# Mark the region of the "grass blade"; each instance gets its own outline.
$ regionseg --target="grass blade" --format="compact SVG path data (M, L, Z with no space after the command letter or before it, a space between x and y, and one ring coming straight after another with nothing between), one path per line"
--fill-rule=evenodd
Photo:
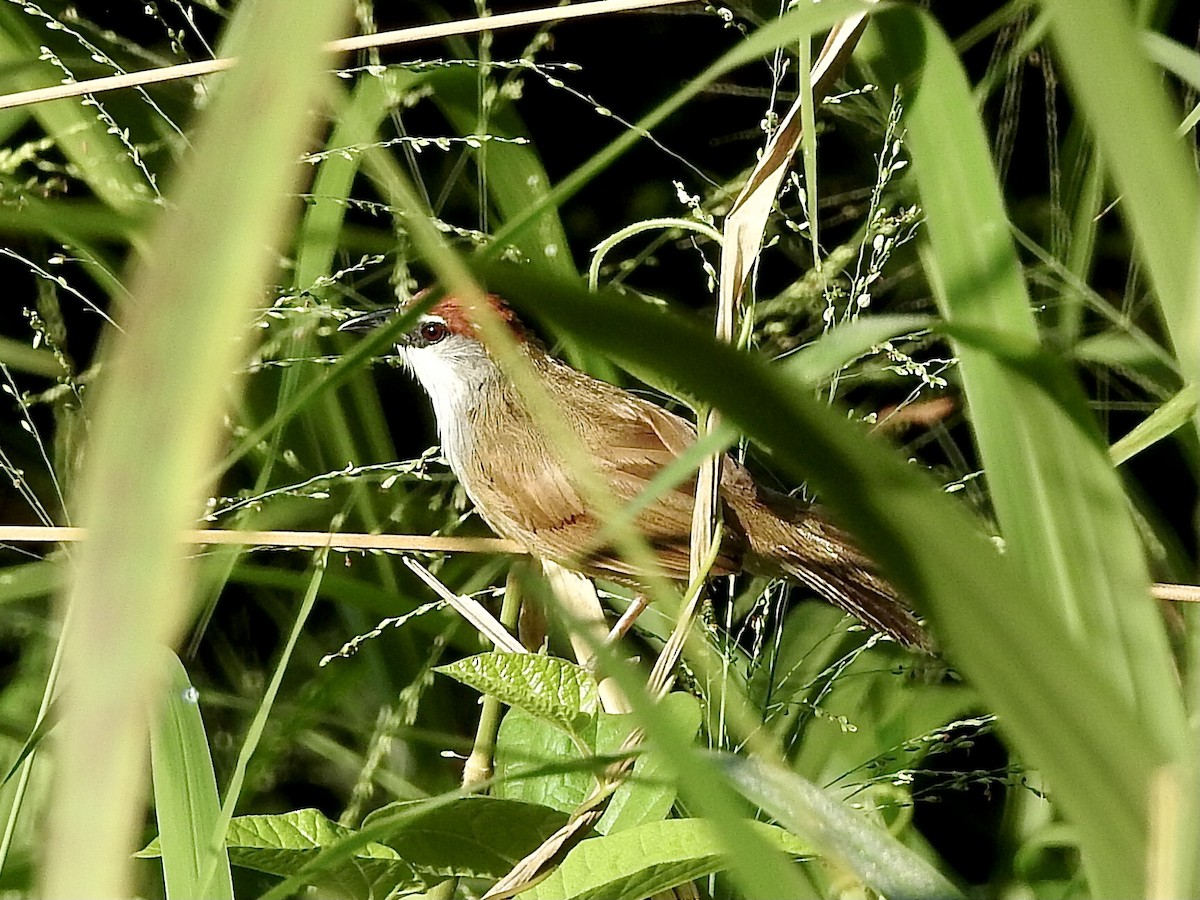
M866 885L891 900L932 900L939 898L963 898L963 894L919 855L902 844L885 830L831 797L803 777L758 759L722 754L717 758L721 769L744 796L813 847L818 854L854 873Z
M1153 769L1179 754L1185 722L1164 630L1148 594L1149 575L1125 497L1095 425L1064 413L1052 397L1066 391L1074 408L1083 408L1084 394L1065 372L1055 385L1013 377L998 357L976 347L957 347L975 435L1008 552L1038 588L1011 610L1027 624L1104 661L1104 677L1123 695L1122 705L1137 712L1147 744L1138 756L1113 761L1137 773L1140 796L1123 812L1133 840L1114 845L1114 830L1095 826L1083 807L1075 807L1089 869L1099 893L1132 894L1138 887L1146 850L1145 795ZM944 315L951 324L997 329L1009 343L1038 348L1038 334L987 144L962 68L947 39L929 18L900 13L879 19L883 42L878 64L889 80L903 84L913 169L927 216L929 240L922 256ZM1077 776L1072 802L1086 799L1085 786Z
M239 8L246 39L238 48L244 65L223 80L196 136L193 155L173 191L173 204L160 222L133 284L131 301L122 312L124 333L106 346L85 472L77 504L82 522L94 530L75 556L66 601L73 610L63 665L67 692L41 884L44 896L125 896L131 893L129 855L142 819L148 700L159 695L158 645L177 640L187 616L192 589L179 536L200 517L204 475L210 468L230 376L241 348L230 336L244 333L249 310L273 272L271 246L287 219L296 160L309 128L308 110L326 73L319 45L334 34L347 3L306 4L306 15L298 15L294 4L267 0Z
M1194 257L1200 230L1200 190L1187 149L1175 134L1181 115L1169 101L1164 86L1146 56L1128 6L1116 0L1043 0L1042 4L1052 15L1052 34L1057 53L1063 63L1073 99L1088 120L1109 173L1121 195L1121 208L1134 236L1187 381L1200 383L1200 318ZM1160 54L1164 49L1162 41L1155 41L1155 51ZM1192 419L1200 430L1200 415ZM1194 69L1194 57L1185 68Z
M174 654L164 650L163 663L168 670L166 700L157 727L151 730L151 769L167 900L182 900L202 896L218 900L233 900L233 888L228 856L223 842L213 844L211 840L220 810L216 781L197 695L182 664ZM211 866L216 873L204 890L201 884L202 874Z

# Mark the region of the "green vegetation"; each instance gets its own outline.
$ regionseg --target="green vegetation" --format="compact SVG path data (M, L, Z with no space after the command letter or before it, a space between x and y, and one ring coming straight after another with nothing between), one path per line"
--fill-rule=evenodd
M983 13L831 0L782 11L756 3L497 29L330 56L325 41L400 27L383 3L150 2L136 18L103 20L64 2L0 4L0 94L218 57L241 60L220 73L0 109L0 256L10 288L0 319L2 526L82 526L85 541L0 531L0 890L16 896L283 897L480 897L532 853L527 898L638 898L673 889L679 897L1197 897L1199 634L1193 604L1153 600L1153 584L1197 582L1196 505L1200 474L1197 124L1200 54L1171 39L1197 27L1165 4L1070 0L994 3ZM721 416L700 449L726 449L831 510L928 621L940 655L916 656L797 591L746 576L710 583L677 667L666 665L686 592L662 586L623 643L601 645L586 583L555 597L542 571L517 554L397 550L371 535L489 536L439 457L422 396L380 361L409 317L356 341L335 331L350 311L393 304L428 286L462 292L478 283L505 295L576 367L627 385L652 385L671 406ZM495 648L434 589L476 598L509 630L548 635ZM750 273L728 343L713 338L714 309L729 310L731 263ZM828 29L867 11L867 29L823 54ZM240 544L180 540L198 527L257 533ZM632 601L626 590L600 584L610 624ZM633 558L646 550L613 509L613 534ZM428 22L509 11L421 7ZM760 153L782 122L795 157ZM672 473L680 482L704 463L698 450Z

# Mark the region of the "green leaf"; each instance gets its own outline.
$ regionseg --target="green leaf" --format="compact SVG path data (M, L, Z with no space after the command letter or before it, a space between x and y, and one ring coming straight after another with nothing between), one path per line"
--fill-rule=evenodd
M1062 415L1051 404L1082 411L1086 402L1078 385L1060 380L1015 380L995 353L1034 356L1038 350L1038 332L985 137L960 64L942 32L927 17L884 15L878 22L884 40L876 63L887 80L901 84L908 130L907 140L930 236L923 258L944 316L951 327L995 330L992 351L959 341L958 354L973 427L1007 550L1040 588L1037 618L1065 631L1081 630L1092 650L1102 645L1110 676L1130 698L1142 695L1170 669L1165 640L1152 603L1131 598L1147 596L1148 574L1119 480L1103 452L1095 422ZM1163 720L1152 725L1169 742L1182 724ZM1137 633L1136 650L1125 640Z
M1109 697L1136 718L1145 745L1139 755L1111 756L1109 764L1124 771L1125 789L1098 793L1036 732L1023 735L1037 765L1054 770L1057 795L1081 833L1086 865L1097 892L1123 896L1140 890L1148 839L1145 812L1153 769L1179 757L1186 728L1164 628L1148 591L1148 571L1128 503L1093 421L1062 413L1086 404L1080 387L1056 379L1045 384L1014 376L995 352L961 343L957 347L972 426L1009 557L1036 588L1018 603L1022 614L1059 648L1069 645L1100 663L1094 675L1117 693ZM908 145L929 235L921 255L943 315L952 325L1005 331L1004 357L1024 343L1030 353L1038 347L1038 332L986 138L961 65L944 34L928 16L897 10L876 19L881 40L872 59L883 83L898 84L904 101ZM1098 22L1125 16L1105 0L1105 14L1087 4L1062 3L1053 23L1075 43ZM1164 304L1182 302L1181 241L1160 234L1174 249L1153 251L1150 269L1164 277L1158 284ZM1143 134L1124 116L1119 117L1128 147L1141 146ZM1158 145L1150 158L1171 169L1167 152ZM1174 234L1195 232L1194 210ZM1171 206L1176 213L1195 189L1191 185ZM1100 140L1101 157L1113 163L1118 157ZM1139 152L1139 166L1151 169L1150 160ZM1158 123L1152 115L1144 121L1152 131Z
M231 822L227 842L234 865L282 876L295 872L325 848L352 834L353 830L333 823L317 810L307 809L279 815L256 815L237 818ZM393 848L377 842L371 842L356 850L351 857L321 871L311 885L345 897L386 896L403 889L419 889L426 884Z
M936 898L963 898L963 894L916 852L907 848L885 830L799 775L760 759L719 754L718 763L741 793L803 840L825 859L835 862L854 873L867 887L892 900L932 900Z
M317 856L321 851L353 834L354 830L334 823L317 810L305 809L278 815L255 815L239 817L231 821L226 840L230 859L234 865L282 876L293 874ZM353 854L319 871L311 884L338 897L352 898L393 896L396 892L422 890L427 884L395 849L377 842L372 842L355 850ZM143 858L158 857L161 852L157 839L137 855Z
M0 604L48 595L59 588L62 582L64 570L62 563L58 558L5 567L0 573Z
M190 141L188 165L182 167L153 233L136 254L138 265L118 314L123 332L106 335L91 396L87 454L71 507L89 536L72 550L70 587L61 605L70 607L72 640L66 642L61 668L71 684L56 746L55 791L47 819L42 891L53 896L123 896L131 892L128 852L141 825L141 803L146 775L144 707L159 698L158 646L176 641L188 625L197 581L179 539L204 513L203 486L225 427L225 411L236 390L229 374L238 370L252 313L274 278L292 211L299 155L315 124L308 112L323 96L329 61L321 47L347 23L350 4L343 0L306 5L304 15L282 0L256 0L235 10L245 40L230 49L241 59L237 68L220 78Z
M600 764L580 765L580 748L558 728L518 708L507 713L498 735L496 759L497 796L538 804L569 813L588 797L595 786ZM644 747L629 778L617 789L596 829L605 833L664 818L676 799L676 788L669 768L659 753ZM632 716L600 713L595 718L593 727L580 735L588 753L602 758L616 753L635 725ZM697 734L700 724L699 702L691 695L676 691L660 701L659 714L671 722L681 740L688 741Z
M1138 381L1151 392L1165 397L1180 387L1178 364L1166 351L1146 336L1117 329L1109 329L1086 337L1075 344L1073 350L1075 358L1080 361L1109 367Z
M1181 115L1142 47L1129 5L1117 0L1042 0L1049 17L1056 56L1063 69L1072 98L1093 131L1097 147L1121 199L1121 207L1145 264L1145 271L1188 382L1200 383L1200 305L1195 302L1196 272L1194 255L1200 218L1200 192L1190 154L1175 132ZM1150 47L1162 57L1163 42L1151 40ZM1194 57L1180 71L1196 70ZM1200 428L1200 417L1192 421Z
M203 894L216 900L234 897L229 858L224 848L209 846L219 817L220 805L208 742L198 704L198 694L192 686L183 665L172 651L163 650L164 664L169 670L165 703L157 727L151 731L151 769L167 900L186 900ZM205 876L211 867L214 873L206 882Z
M937 320L927 316L903 315L882 315L878 316L864 316L848 324L839 326L787 357L778 364L781 370L791 377L810 384L819 384L878 345L903 335L932 328Z
M378 836L379 842L390 846L423 876L433 880L451 877L497 879L508 873L513 866L566 823L567 814L541 805L496 797L464 797L450 803L400 819L393 830ZM390 816L413 804L407 802L387 805L366 818L364 828L383 822Z
M20 769L22 764L39 745L44 738L58 723L60 710L60 700L56 697L46 709L46 713L33 729L22 745L9 769L0 783L0 787L6 785Z
M616 716L600 712L591 721L590 726L570 735L558 725L517 707L505 714L498 734L495 758L496 796L542 805L567 813L575 809L596 785L596 777L605 763L590 759L600 745L610 751L616 748L633 727L627 716Z
M50 351L31 347L28 343L0 336L0 363L12 369L52 378L64 374L63 367Z
M689 881L727 869L730 850L709 822L701 819L675 819L646 824L606 836L583 841L568 854L562 865L543 881L522 895L523 900L640 900ZM782 829L759 822L749 822L749 826L766 841L793 857L812 854L807 846Z
M586 728L598 709L599 699L597 681L586 669L562 659L532 654L486 653L465 658L435 670L557 726L572 735L577 735Z
M1151 446L1173 434L1189 422L1196 413L1200 392L1193 383L1184 388L1159 407L1127 434L1111 446L1110 454L1114 464L1119 465Z
M424 803L395 803L376 811L362 825L374 839L311 873L308 883L320 890L347 898L386 897L422 890L449 877L498 879L566 822L566 814L542 806L510 800L484 797L462 797L434 807ZM279 815L251 815L232 820L226 842L232 864L284 877L295 875L321 853L358 834L356 830L335 823L316 810L306 809ZM158 838L137 856L154 859L162 854Z
M601 833L610 834L647 823L665 819L675 802L677 793L673 772L661 755L651 745L637 760L630 776L615 793L596 828ZM701 712L699 701L690 694L677 691L669 694L659 702L658 711L674 728L679 740L686 742L693 741L700 732ZM610 752L609 747L599 747L598 753ZM614 744L611 751L618 749Z
M1158 65L1171 72L1178 78L1195 90L1200 90L1200 55L1194 50L1164 35L1153 32L1143 32L1139 35L1141 44L1150 58Z

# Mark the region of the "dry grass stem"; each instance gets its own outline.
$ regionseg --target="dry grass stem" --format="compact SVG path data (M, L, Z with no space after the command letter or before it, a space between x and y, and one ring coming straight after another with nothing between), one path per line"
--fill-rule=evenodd
M552 7L407 28L341 39L327 43L323 49L331 55L378 47L411 44L484 31L492 31L684 3L692 0L594 0L568 7ZM230 69L239 61L235 58L219 58L178 65L121 74L8 94L0 97L0 110L55 100L213 74Z
M375 550L421 552L525 553L515 542L495 538L473 537L445 537L399 534L330 533L326 532L213 530L198 529L182 533L184 543L203 545L232 545L289 548L328 548L336 550ZM68 527L23 526L0 526L0 543L67 543L81 541L86 537L85 529Z
M1155 583L1151 589L1152 595L1157 599L1178 602L1200 602L1200 586L1183 584L1167 583Z
M461 615L494 645L498 651L511 653L524 654L530 652L481 604L472 598L452 592L427 569L412 558L405 558L403 563L441 598Z

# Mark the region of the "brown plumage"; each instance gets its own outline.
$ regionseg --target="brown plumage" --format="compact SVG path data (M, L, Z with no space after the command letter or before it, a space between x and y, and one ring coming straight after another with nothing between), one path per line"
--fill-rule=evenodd
M521 544L534 554L597 577L637 586L640 574L608 546L594 545L600 525L547 436L542 433L517 392L481 342L465 306L452 296L439 301L396 346L432 399L445 455L482 517L499 534ZM918 619L845 535L809 505L758 485L744 467L725 457L719 493L724 536L714 571L720 575L744 571L796 581L875 629L911 647L927 650L932 646ZM556 399L561 420L588 450L615 503L624 505L638 496L651 478L695 440L695 430L686 420L627 391L582 374L548 355L497 297L491 299L548 394ZM656 553L664 573L672 579L687 580L694 479L660 495L636 516L635 523ZM375 313L346 322L342 327L361 331L383 320L387 314Z

